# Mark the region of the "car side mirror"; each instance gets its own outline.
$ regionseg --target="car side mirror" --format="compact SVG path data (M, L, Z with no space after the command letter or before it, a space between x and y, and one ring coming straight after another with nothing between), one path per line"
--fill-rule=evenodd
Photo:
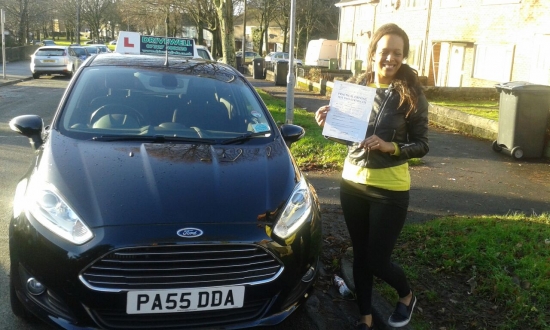
M23 115L13 118L9 123L10 129L16 132L29 138L29 141L33 149L36 150L41 147L43 143L42 134L44 127L43 119L39 116L35 115Z
M289 148L292 143L296 142L302 138L305 134L305 129L300 126L291 124L284 124L280 126L280 130L284 140Z

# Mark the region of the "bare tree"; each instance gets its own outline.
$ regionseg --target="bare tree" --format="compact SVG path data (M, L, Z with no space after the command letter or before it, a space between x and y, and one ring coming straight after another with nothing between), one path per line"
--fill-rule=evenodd
M87 22L90 28L91 32L90 38L95 37L99 38L99 31L105 26L108 21L110 11L114 10L114 2L107 0L82 0L81 15L82 19Z
M272 21L276 8L277 4L277 0L251 0L247 6L247 8L250 8L250 12L249 16L256 21L257 21L260 27L260 39L259 43L260 45L259 54L262 55L264 47L267 53L269 50L269 41L268 32L270 24ZM265 43L265 47L261 46Z

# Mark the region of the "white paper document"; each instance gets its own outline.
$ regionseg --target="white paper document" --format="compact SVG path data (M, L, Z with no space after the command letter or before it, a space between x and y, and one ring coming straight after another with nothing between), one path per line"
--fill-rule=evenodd
M359 85L340 81L335 81L329 104L330 107L323 130L322 135L329 137L333 137L342 140L353 142L360 142L365 139L368 123L373 106L376 93L376 88Z

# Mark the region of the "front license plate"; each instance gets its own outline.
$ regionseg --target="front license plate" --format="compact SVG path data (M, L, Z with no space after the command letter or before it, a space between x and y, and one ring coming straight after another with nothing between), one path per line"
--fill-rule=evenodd
M214 287L183 289L163 290L129 291L127 295L127 314L175 313L179 312L200 311L223 309L239 308L243 307L245 286L224 286L222 287Z

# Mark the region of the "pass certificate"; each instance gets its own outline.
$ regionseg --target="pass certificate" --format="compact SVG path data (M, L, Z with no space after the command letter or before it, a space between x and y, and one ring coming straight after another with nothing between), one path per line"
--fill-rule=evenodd
M365 139L368 123L373 106L376 93L376 88L359 85L340 81L335 81L329 104L330 107L322 133L325 136L347 141L352 142L360 142Z

